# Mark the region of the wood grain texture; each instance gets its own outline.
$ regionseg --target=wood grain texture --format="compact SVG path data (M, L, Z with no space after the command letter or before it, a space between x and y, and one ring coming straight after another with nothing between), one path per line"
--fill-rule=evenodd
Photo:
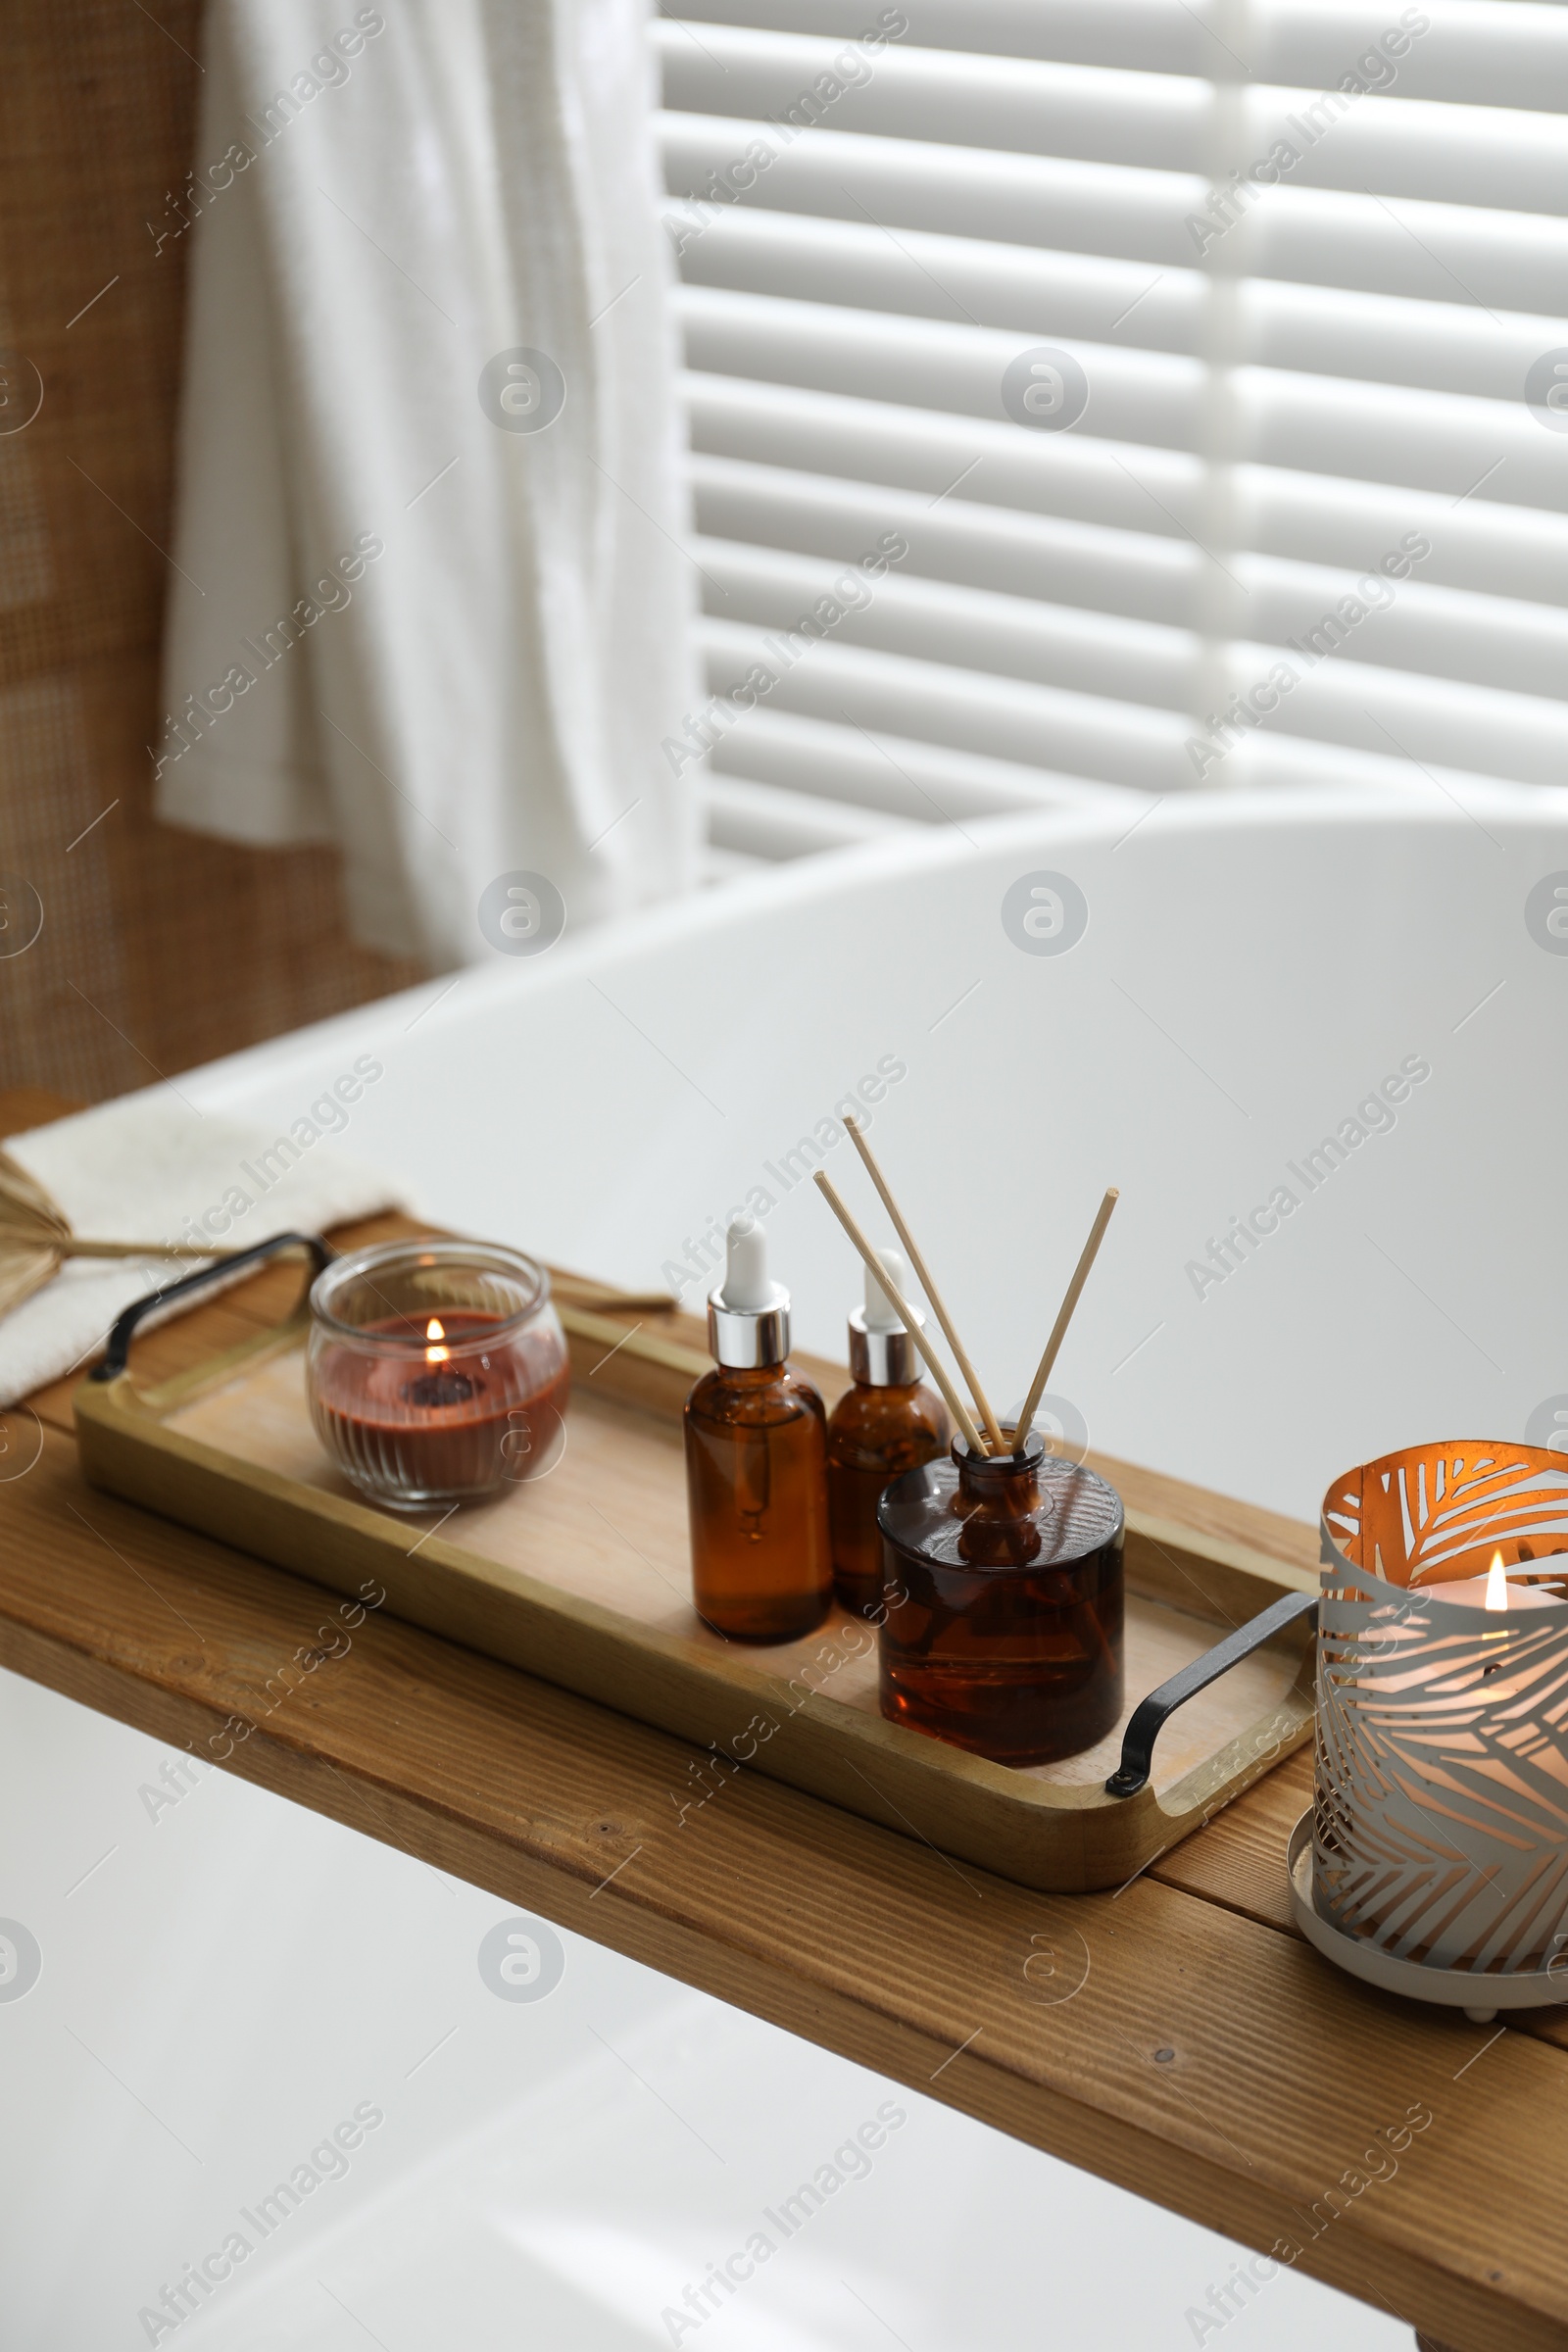
M49 1432L39 1466L5 1497L0 1576L0 1654L6 1664L730 2000L1263 2248L1291 2235L1306 2267L1480 2351L1568 2343L1568 2249L1555 2226L1554 2180L1568 2148L1563 2053L1511 2032L1475 2059L1489 2033L1367 1993L1277 1929L1148 1876L1112 1896L1043 1898L746 1772L676 1828L693 1753L681 1742L374 1613L354 1631L347 1655L322 1659L335 1606L314 1588L84 1488L69 1442ZM1306 2220L1379 2129L1418 2102L1435 2117L1390 2181Z
M1312 1798L1312 1761L1310 1748L1283 1761L1276 1770L1204 1828L1152 1865L1152 1876L1284 1933L1294 1934L1285 1858L1290 1832Z
M332 1600L312 1586L84 1488L54 1393L44 1394L44 1451L35 1471L0 1490L0 1662L283 1794L1263 2250L1290 2238L1301 2269L1384 2306L1462 2352L1540 2352L1568 2346L1568 2257L1556 2189L1568 2152L1568 2072L1545 2034L1482 2029L1377 1994L1335 1972L1284 1928L1283 1871L1271 1860L1304 1798L1304 1764L1287 1765L1116 1895L1051 1897L1034 1894L747 1771L676 1828L695 1754L685 1743L374 1612L353 1631L347 1655L321 1658ZM163 1377L280 1308L253 1286L147 1337L142 1361ZM1389 2178L1353 2195L1345 2184L1371 2139L1419 2104L1433 2115Z
M669 1640L717 1674L732 1660L748 1665L747 1691L763 1676L787 1688L791 1677L822 1681L819 1659L828 1642L845 1656L825 1690L832 1702L874 1717L880 1704L875 1641L838 1607L811 1635L759 1651L730 1645L702 1623L691 1602L688 1520L681 1430L675 1412L649 1410L642 1383L627 1376L643 1369L624 1348L605 1357L603 1332L591 1347L573 1349L573 1386L564 1453L548 1477L464 1510L424 1541L438 1510L396 1524L396 1538L419 1539L420 1561L468 1559L502 1572L501 1590L524 1576ZM326 1456L308 1416L303 1360L297 1348L166 1416L170 1434L210 1446L233 1463L273 1473L289 1490L364 1504ZM1306 1644L1299 1642L1256 1653L1178 1712L1159 1740L1152 1784L1163 1793L1277 1709L1293 1688ZM1126 1598L1126 1716L1145 1694L1212 1644L1225 1628L1200 1611L1202 1597L1183 1585L1178 1605L1144 1592L1134 1567ZM1026 1780L1100 1790L1120 1760L1122 1725L1088 1751L1025 1771ZM747 1718L731 1698L710 1736L723 1740ZM313 1571L305 1560L257 1538L255 1548L279 1564ZM170 1515L222 1537L225 1529L172 1504ZM595 1682L586 1693L638 1712L612 1688ZM687 1386L709 1360L685 1349ZM594 1392L595 1370L617 1381L607 1395ZM457 1627L416 1617L435 1631L458 1634ZM513 1661L544 1672L535 1653ZM473 1645L507 1657L479 1636Z
M1103 1784L1121 1757L1120 1728L1082 1756L1017 1773L885 1722L879 1709L875 1636L838 1610L804 1641L752 1650L712 1636L691 1609L679 1404L709 1358L692 1348L598 1314L575 1318L572 1399L563 1450L549 1476L464 1510L403 1519L372 1509L329 1464L309 1419L297 1311L283 1324L255 1327L237 1364L222 1355L151 1389L136 1360L130 1378L79 1387L75 1406L80 1456L92 1484L349 1595L376 1589L390 1613L714 1749L716 1773L755 1757L758 1769L1044 1891L1115 1886L1308 1735L1308 1650L1297 1628L1185 1705L1160 1740L1152 1784L1130 1802L1106 1796ZM1127 1565L1125 1722L1141 1698L1209 1647L1232 1617L1197 1614L1208 1605L1195 1578L1171 1576L1169 1552L1131 1545ZM1267 1606L1279 1589L1224 1559L1200 1562L1245 1615ZM1142 1571L1152 1564L1156 1592L1144 1592Z
M1312 1757L1308 1748L1288 1759L1190 1839L1184 1840L1152 1866L1150 1876L1288 1934L1298 1935L1291 1916L1285 1858L1291 1830L1312 1801ZM1508 2027L1568 2050L1568 2007L1514 2012Z

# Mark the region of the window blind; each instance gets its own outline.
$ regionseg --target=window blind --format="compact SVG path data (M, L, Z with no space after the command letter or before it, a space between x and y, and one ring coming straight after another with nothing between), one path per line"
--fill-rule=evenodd
M908 825L1123 795L1350 781L1463 797L1475 778L1568 779L1568 8L1534 0L696 0L658 24L668 228L678 253L708 702L665 755L701 777L718 861L785 858Z

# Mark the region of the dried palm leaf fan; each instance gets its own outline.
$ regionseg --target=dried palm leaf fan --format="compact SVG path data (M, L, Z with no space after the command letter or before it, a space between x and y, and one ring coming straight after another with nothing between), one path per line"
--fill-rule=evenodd
M122 1258L225 1259L236 1252L191 1243L97 1241L78 1239L53 1198L5 1152L0 1150L0 1316L10 1312L51 1281L68 1257Z

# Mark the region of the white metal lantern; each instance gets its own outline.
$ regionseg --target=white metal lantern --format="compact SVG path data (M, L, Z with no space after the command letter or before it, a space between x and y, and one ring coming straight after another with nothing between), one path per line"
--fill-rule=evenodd
M1303 1822L1292 1843L1293 1881L1302 1930L1337 1961L1385 1985L1489 2016L1499 2007L1568 2000L1568 1602L1560 1586L1568 1555L1568 1463L1559 1455L1507 1443L1458 1442L1391 1453L1337 1480L1323 1502L1315 1790L1309 1841Z

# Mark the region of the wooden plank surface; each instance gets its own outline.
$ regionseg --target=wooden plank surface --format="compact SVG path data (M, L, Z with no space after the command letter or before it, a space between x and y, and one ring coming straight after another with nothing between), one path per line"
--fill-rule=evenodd
M0 1662L911 2085L1265 2251L1280 2240L1299 2247L1298 2267L1384 2305L1462 2352L1568 2347L1568 2254L1556 2195L1568 2148L1568 2076L1561 2012L1532 2033L1480 2028L1372 1992L1332 1970L1289 1931L1283 1907L1283 1836L1305 1801L1305 1763L1289 1764L1124 1889L1103 1896L1043 1897L744 1770L677 1827L694 1758L683 1742L372 1612L345 1655L309 1665L325 1612L318 1589L85 1488L75 1461L66 1384L34 1399L44 1429L37 1467L0 1490ZM270 1276L147 1337L141 1361L162 1378L278 1311L287 1289ZM1414 2110L1432 2118L1373 2181L1363 2154ZM1280 1534L1214 1503L1242 1544Z

